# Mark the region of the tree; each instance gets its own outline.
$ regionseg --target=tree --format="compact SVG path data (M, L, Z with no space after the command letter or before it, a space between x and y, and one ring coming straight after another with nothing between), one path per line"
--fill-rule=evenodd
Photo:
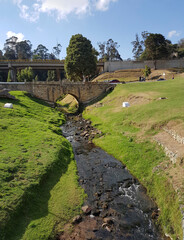
M9 69L8 73L7 82L11 82L11 71Z
M100 43L99 41L98 45L100 50L99 54L100 56L100 60L107 61L122 60L122 59L117 49L119 48L119 46L117 42L115 42L111 39L110 39L106 42Z
M178 43L178 47L180 48L184 48L184 38L183 38L179 40Z
M134 55L133 57L137 60L138 60L140 56L143 52L143 41L140 41L139 38L138 34L136 34L136 40L131 42L133 46L133 50L131 51L135 54Z
M131 42L133 46L133 50L132 51L134 54L134 58L137 60L139 60L141 56L143 53L145 46L145 41L149 35L151 33L146 32L148 31L143 31L141 34L142 40L140 40L138 34L136 34L136 40Z
M5 59L12 60L16 59L16 54L14 50L9 47L7 47L4 54Z
M4 58L3 55L3 53L0 49L0 60Z
M153 60L162 59L168 58L169 54L167 46L167 41L163 35L159 34L155 34L151 33L146 39L145 42L145 48L147 59Z
M145 69L143 71L145 78L149 76L151 73L151 68L146 65L145 64Z
M35 50L33 52L33 59L44 59L42 60L48 59L48 50L44 45L40 44L39 44ZM36 54L36 58L34 57Z
M47 81L54 81L56 78L56 74L54 70L48 70L47 75Z
M25 41L18 42L16 45L16 50L17 58L20 59L30 59L32 55L32 50L31 52L32 46L32 45L30 41L29 40L25 40Z
M15 59L17 58L16 53L16 47L18 39L17 37L13 36L11 38L7 39L4 45L4 49L5 53L4 55L6 59Z
M33 71L31 67L23 69L22 70L17 72L17 80L20 82L22 82L26 80L26 81L31 82L33 80L34 76L34 75Z
M62 47L61 44L57 43L58 44L54 47L53 48L53 54L57 57L55 58L59 59L59 56L61 52Z
M95 73L96 69L96 58L93 52L93 50L91 42L80 34L76 34L71 37L69 45L67 48L67 55L65 60L65 64L64 66L67 78L71 80L78 81L86 80L86 77L89 77Z

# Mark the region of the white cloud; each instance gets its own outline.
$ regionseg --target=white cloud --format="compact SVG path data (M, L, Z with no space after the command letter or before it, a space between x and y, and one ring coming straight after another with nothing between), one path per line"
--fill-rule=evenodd
M168 38L177 37L179 37L181 34L182 33L175 30L173 30L168 33Z
M23 4L23 0L13 0L13 2L17 5L20 10L20 17L21 17L31 22L36 22L39 18L39 4L35 3L36 4L32 4L32 6L30 6Z
M16 34L15 32L9 31L6 33L7 38L12 38L10 37L14 36L18 38L18 41L22 41L24 39L24 35L22 33L18 33Z
M23 3L27 0L13 0L15 4L19 7L20 11L20 16L23 18L32 22L36 22L38 20L41 13L46 13L49 15L53 15L57 20L66 19L68 15L73 13L77 15L80 15L88 13L93 10L104 11L108 10L109 6L109 3L119 1L117 0L34 0L32 1L32 5L27 5Z
M115 2L118 0L98 0L96 3L96 9L101 11L105 11L108 10L110 2L111 4L111 2Z

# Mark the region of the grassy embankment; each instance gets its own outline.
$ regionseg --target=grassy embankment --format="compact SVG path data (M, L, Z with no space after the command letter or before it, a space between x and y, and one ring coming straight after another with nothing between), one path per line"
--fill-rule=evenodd
M94 140L96 144L111 154L124 163L133 175L138 178L143 185L147 188L148 193L156 202L160 210L160 215L157 223L161 226L165 233L169 233L174 239L182 239L182 227L181 220L180 203L182 192L180 196L175 192L171 183L172 179L165 171L165 167L170 166L170 168L175 167L166 156L162 148L153 141L153 136L160 131L163 126L170 121L177 120L184 122L184 78L175 78L177 79L161 82L140 83L121 85L117 85L114 91L101 101L101 102L87 108L83 114L84 118L91 119L94 126L102 131L104 135ZM132 107L126 108L122 108L122 101L130 101ZM168 97L164 100L158 100L160 97ZM184 175L182 175L181 180L184 185ZM184 168L183 165L179 168Z
M101 74L92 81L97 82L109 81L115 79L119 80L121 82L130 82L138 81L140 76L144 77L143 70L144 69L128 69L124 70L117 70L113 72L106 72L102 74ZM156 80L163 77L163 73L165 73L165 78L167 79L171 79L173 76L174 75L175 77L183 74L183 69L176 69L158 70L153 70L152 68L151 72L152 71L147 80Z
M33 240L37 239L41 240L52 239L56 232L60 232L65 224L74 216L79 213L84 197L84 191L78 186L77 171L71 146L66 139L62 137L59 126L65 121L63 115L50 108L45 102L29 97L26 93L20 92L11 92L18 100L0 99L0 240L18 240L22 239L27 240ZM6 109L2 106L7 102L13 102L14 109Z

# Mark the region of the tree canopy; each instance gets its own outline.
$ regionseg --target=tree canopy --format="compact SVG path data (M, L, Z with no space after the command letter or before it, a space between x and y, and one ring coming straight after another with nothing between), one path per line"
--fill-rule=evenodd
M167 49L168 43L168 42L162 34L156 34L150 33L148 37L146 38L145 42L145 46L146 58L151 60L164 59L168 58L169 54L168 47Z
M137 60L138 60L143 52L143 51L145 47L145 41L147 38L149 34L147 31L143 31L141 34L142 40L140 40L138 34L136 34L136 38L134 42L133 40L131 43L133 45L133 49L132 51L134 55L133 57Z
M98 43L99 49L100 50L99 53L100 60L105 61L111 61L118 60L122 60L122 59L118 51L119 46L117 42L115 42L111 39L110 38L107 42L103 42L103 43L100 42Z
M86 80L86 78L91 76L91 75L95 74L96 68L96 58L91 42L80 34L76 34L71 37L69 45L67 48L67 55L65 61L65 65L64 65L67 78L71 80L78 81Z

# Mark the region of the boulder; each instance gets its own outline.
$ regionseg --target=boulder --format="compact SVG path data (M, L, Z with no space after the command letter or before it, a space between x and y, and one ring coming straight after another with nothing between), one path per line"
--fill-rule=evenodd
M89 214L91 212L91 208L87 205L82 207L82 211L86 214Z
M13 109L13 104L11 103L6 103L4 106L4 108L8 108Z

